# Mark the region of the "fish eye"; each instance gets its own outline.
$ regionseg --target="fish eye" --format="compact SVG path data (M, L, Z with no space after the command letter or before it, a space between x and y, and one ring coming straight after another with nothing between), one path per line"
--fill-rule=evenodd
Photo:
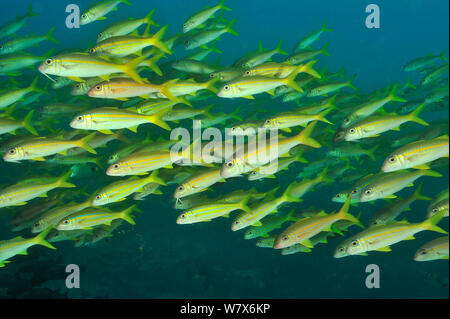
M208 76L211 78L215 77L215 75L216 74L212 73Z
M82 121L83 119L83 117L82 116L78 116L77 119L78 121Z
M81 17L81 18L85 19L86 18L86 14L82 14Z
M99 38L102 37L103 34L101 33L100 32L98 36Z
M233 166L233 162L229 162L226 164L228 167L232 167Z
M98 194L95 198L96 200L100 200L101 198L100 194L99 196Z
M351 245L353 246L357 246L358 245L358 241L354 240L355 241L352 241Z
M351 193L353 194L357 193L357 190L352 190Z
M183 186L179 186L178 189L178 191L183 191L184 187Z
M267 121L264 123L269 124L272 122L270 120L265 120Z
M365 194L371 194L371 190L367 190L366 189Z
M98 86L95 86L96 91L97 90L101 90L102 86L100 85L96 85Z
M34 225L34 227L39 227L40 223L39 225L39 222L36 222Z
M70 221L66 220L62 223L67 224L69 224L69 222Z
M435 213L439 211L437 210L439 209L435 208L431 211Z
M425 250L420 253L421 255L425 255L427 252Z
M229 85L225 85L223 88L225 89L223 90L229 90L230 86L229 88Z
M114 164L113 167L115 169L119 169L119 165L118 164Z
M258 172L254 171L250 173L253 175L256 175L257 173Z
M342 121L346 123L349 122L349 118L346 118Z
M80 84L76 84L75 87L76 88L80 88Z
M245 74L246 75L250 75L250 71L249 70L245 71L244 75Z
M46 62L45 63L48 65L52 64L53 60L52 59L48 59L44 61Z
M184 218L186 217L185 214L183 214L179 217Z
M237 225L239 224L239 221L235 221L234 224Z
M288 236L284 236L282 239L285 241L289 240L288 239Z
M391 157L390 159L389 157L389 161L392 163L396 161L395 157Z
M95 51L94 47L93 49L92 47L89 51L89 53L94 53Z
M186 27L188 25L185 23L184 22L183 27Z
M339 250L339 252L344 252L345 248L344 250L344 247L340 247Z
M355 131L355 129L353 128L349 130L350 133L354 133Z
M190 41L185 41L185 45L189 45L190 43Z

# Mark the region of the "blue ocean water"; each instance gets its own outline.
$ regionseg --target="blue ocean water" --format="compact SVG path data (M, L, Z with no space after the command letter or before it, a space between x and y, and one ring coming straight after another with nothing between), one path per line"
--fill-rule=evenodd
M143 214L136 214L136 226L124 225L109 239L92 246L74 248L72 242L59 242L55 252L42 247L30 248L28 256L16 256L12 263L0 269L0 297L17 298L25 297L76 298L288 298L448 298L448 260L419 263L412 258L418 247L440 235L429 231L418 234L416 240L402 242L393 246L392 252L372 252L367 256L352 256L340 259L333 259L334 248L346 237L332 238L328 244L318 245L312 252L283 256L276 250L255 247L255 240L243 240L243 232L230 231L231 218L190 225L178 225L174 222L179 213L173 209L173 187L167 187L162 196L153 195L139 205ZM320 56L317 68L327 67L327 72L336 72L343 66L348 77L356 73L354 84L362 94L385 88L395 82L406 83L409 74L402 71L402 67L414 58L448 50L448 1L404 0L398 1L378 0L374 2L381 8L381 28L368 30L365 25L367 2L358 0L288 1L227 0L226 5L233 9L223 17L238 20L233 27L240 35L223 34L217 46L221 51L219 65L231 65L238 57L257 49L260 39L265 49L273 49L282 38L284 50L291 52L299 40L320 27L324 21L333 31L322 35L313 48L319 48L329 41L330 56ZM67 29L65 7L72 2L86 9L93 1L58 1L42 0L33 2L33 9L37 14L19 34L45 34L52 27L56 27L54 35L59 44L44 42L37 48L32 48L27 52L41 54L54 47L58 50L84 48L93 44L98 33L111 23L131 17L142 17L155 7L154 19L162 26L168 24L167 36L180 32L181 26L188 16L208 5L213 5L218 1L158 1L132 0L133 5L119 4L118 10L107 14L108 19L83 26L79 29ZM213 197L253 186L265 192L280 185L283 190L304 167L297 162L275 180L267 179L250 184L244 179L235 179L215 185L209 196ZM335 183L304 195L302 203L289 204L282 211L294 207L299 210L313 206L330 212L342 206L327 199L342 189L342 185ZM0 168L0 185L10 185L22 174L35 175L33 164L1 163ZM89 193L101 184L115 180L98 171L89 171L74 183ZM445 175L438 179L424 176L424 194L433 197L448 185L448 166L440 171ZM66 264L78 264L81 269L81 288L68 290L65 285ZM0 18L0 24L25 13L29 1L3 3L6 9ZM381 274L381 286L377 289L368 289L365 284L368 264L378 264ZM351 214L362 213L363 224L367 225L371 215L386 203L377 200L374 205L366 204L351 208ZM428 203L418 200L403 216L413 223L423 220ZM9 230L8 213L0 212L0 241L18 236ZM221 111L231 112L238 106L245 108L247 101L237 100L223 102L219 100L210 103L217 103ZM262 105L263 109L275 113L289 109L289 105L271 101ZM448 111L425 114L427 120L448 119ZM187 55L181 46L167 60L180 59ZM380 153L375 166L379 167L388 153ZM399 193L404 197L412 193L414 189L408 188ZM30 80L38 73L27 69L26 74ZM210 55L207 60L213 64L217 55ZM411 77L414 84L421 78L416 74ZM59 93L58 100L64 101L64 93ZM416 125L408 130L424 130ZM442 226L448 230L448 217ZM51 169L55 177L62 172ZM354 234L359 230L351 227L350 234ZM22 232L23 237L31 237L30 233ZM39 101L31 107L40 107ZM5 84L8 77L2 77Z

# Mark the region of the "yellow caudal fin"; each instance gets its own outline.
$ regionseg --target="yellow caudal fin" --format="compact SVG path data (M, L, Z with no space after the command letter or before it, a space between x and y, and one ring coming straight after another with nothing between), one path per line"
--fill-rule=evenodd
M148 57L145 55L136 58L127 63L123 65L118 64L114 65L124 73L137 82L143 84L144 80L141 78L137 72L137 67Z
M251 197L251 195L248 195L242 199L238 204L238 208L250 214L252 213L252 211L247 205L248 202Z
M425 229L432 231L438 232L440 233L447 234L449 233L436 225L439 223L446 213L446 211L441 211L421 223L421 226Z
M137 207L136 203L135 205L132 206L119 213L120 218L124 220L133 225L137 225L136 224L133 218L135 217L132 214L132 213Z
M281 197L281 199L285 202L300 202L304 200L291 196L292 191L292 188L297 184L294 182L287 187L285 191Z
M215 94L216 94L220 91L215 87L215 83L216 83L221 80L220 79L219 77L214 77L216 78L213 78L209 81L205 82L205 89L206 89L214 93Z
M321 78L321 76L317 71L313 69L313 67L317 62L317 60L314 60L309 62L304 65L299 66L301 70L300 72L303 72L308 74L319 79Z
M390 101L406 102L408 101L404 99L396 96L395 94L398 88L399 83L395 83L397 84L394 84L391 90L388 95L388 97Z
M168 25L166 25L160 29L156 34L155 33L151 39L150 37L150 42L156 47L162 51L168 54L172 54L173 53L166 44L162 41L162 37L163 37L167 29Z
M327 177L328 169L328 167L325 167L322 171L316 178L316 182L322 182L329 183L334 182L334 180Z
M142 62L144 64L147 66L154 72L160 76L164 75L163 74L161 70L157 64L156 63L164 56L165 56L164 52L162 52L158 54L149 59Z
M299 141L299 145L300 144L306 145L314 148L320 148L321 144L314 139L310 137L311 134L314 128L317 123L317 121L312 121L314 122L309 123L307 127L300 132L295 138L295 139Z
M30 91L31 91L43 94L48 94L48 92L37 87L38 76L36 76L33 80L28 89Z
M328 108L315 116L315 119L329 124L332 125L333 125L333 123L329 121L325 118L326 115L333 110L332 108Z
M423 176L437 177L441 177L444 176L440 173L439 172L428 169L422 171Z
M50 227L48 228L35 237L30 240L34 243L34 244L44 246L51 249L57 249L47 241L46 242L46 238L49 233L53 228L54 227Z
M94 132L87 136L77 141L76 140L76 145L81 148L82 148L88 152L93 154L97 154L97 153L89 144L90 141L95 137L96 133Z
M69 188L73 188L77 187L73 184L68 182L67 181L71 175L72 174L72 170L69 170L68 172L59 177L56 183L57 187Z
M423 186L423 181L417 188L414 193L413 196L414 199L417 200L431 200L432 198L422 195L421 193Z
M419 117L420 112L423 110L426 105L424 102L423 104L419 106L419 107L409 114L407 116L409 120L410 121L415 122L422 125L426 126L430 125Z
M155 11L155 8L151 10L144 19L145 23L149 25L153 25L157 27L159 27L159 25L156 21L152 19L152 17Z
M142 117L149 121L149 122L154 124L166 130L170 130L171 129L170 126L161 118L170 110L164 110L160 111L151 115L143 115Z
M160 85L159 90L165 97L174 102L179 103L183 103L183 101L178 98L174 96L170 90L172 86L173 85L178 82L179 79L172 79Z
M336 220L347 220L355 223L356 224L360 224L360 222L357 218L352 215L348 213L350 205L351 200L351 196L348 196L344 204L341 208L340 211L335 214L336 218Z
M23 121L22 124L22 126L32 134L36 136L38 136L38 134L34 127L33 127L31 123L34 112L34 110L31 110L27 115Z
M156 170L152 172L151 175L145 178L146 182L146 184L151 183L156 183L162 185L166 185L166 184L162 179L158 177L158 170Z

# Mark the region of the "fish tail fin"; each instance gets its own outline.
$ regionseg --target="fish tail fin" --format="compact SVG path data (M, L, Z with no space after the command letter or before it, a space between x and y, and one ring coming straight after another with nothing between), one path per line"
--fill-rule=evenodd
M163 54L158 54L149 59L144 61L147 66L158 75L161 76L163 75L162 71L156 63L163 57Z
M248 213L252 213L252 211L248 205L247 204L251 197L251 195L248 195L242 199L239 203L238 205L240 209Z
M60 42L53 37L53 33L55 29L55 27L53 27L53 29L52 27L46 35L45 38L49 41L56 43L58 43Z
M55 250L56 248L46 240L46 238L49 233L53 228L54 227L50 227L45 230L32 239L33 243L37 244L38 245L44 246L48 248L53 249Z
M27 130L32 134L36 136L38 136L39 135L34 127L33 127L31 123L34 112L34 110L31 110L26 116L22 123L23 127Z
M132 225L136 225L136 224L133 218L135 217L132 214L132 212L136 209L137 205L136 203L135 205L133 205L124 210L125 211L120 212L120 218L126 221Z
M423 172L422 171L423 176L437 177L441 177L444 176L440 173L439 172L428 169L424 170L422 170Z
M379 145L375 145L375 146L368 150L367 150L366 154L374 161L376 161L376 159L374 155L374 151L379 147Z
M147 25L153 25L157 27L161 26L156 22L156 21L152 19L152 17L155 11L155 8L153 9L145 16L144 20Z
M227 32L236 36L239 36L239 33L235 31L232 27L235 23L236 21L236 19L234 19L229 23L231 24L227 25L226 30Z
M179 99L180 98L174 96L170 90L171 86L177 82L178 82L178 79L172 79L160 85L160 91L165 97L174 102L181 103L183 103L183 101Z
M283 55L290 55L287 52L282 49L283 39L281 39L276 48L276 52Z
M143 62L147 57L148 56L141 56L134 59L123 65L117 65L118 68L124 73L137 82L143 84L144 82L137 72L137 68L139 64Z
M400 97L395 96L396 91L398 87L398 83L396 83L392 88L388 95L389 100L392 101L402 102L406 102L408 101Z
M48 94L48 92L37 87L38 77L35 77L32 82L29 88L30 91L37 92L43 94Z
M296 77L298 73L302 72L302 65L298 66L286 77L287 78L282 79L283 83L288 86L301 93L305 92L304 91L298 84L295 80Z
M348 213L350 205L351 200L351 196L348 196L344 204L336 215L339 219L347 220L355 223L356 224L360 224L360 222L357 218L352 215Z
M214 106L214 104L211 104L209 105L203 109L202 114L203 114L208 117L211 118L212 118L212 114L211 116L210 111Z
M352 81L353 82L356 76L356 74L355 74L346 82L347 84L347 86L355 90L357 90L357 88L353 85Z
M152 123L166 130L170 130L171 129L170 127L162 118L167 112L167 110L163 110L161 111L151 115L143 115L143 117L151 123Z
M421 223L421 226L425 229L432 231L438 232L440 233L447 234L449 233L436 225L439 223L446 213L446 211L441 211Z
M97 153L89 144L90 141L95 137L96 133L97 132L94 132L83 138L77 141L77 146L81 148L82 148L88 152L93 154L97 154Z
M149 177L146 178L149 183L151 182L156 183L160 185L166 185L166 183L160 178L158 176L159 173L158 170L154 170Z
M219 77L215 77L205 83L205 89L206 89L216 94L218 93L218 89L215 87L215 83L217 83L220 79Z
M330 178L327 177L328 167L325 167L322 171L318 176L316 180L319 182L326 182L330 183L335 181L334 180Z
M329 52L326 50L330 43L331 42L327 42L321 49L322 50L320 50L322 54L327 56L331 56Z
M327 108L327 109L316 115L316 120L318 120L327 123L331 125L333 125L334 124L325 118L325 116L334 109L330 108Z
M448 58L446 56L446 51L448 50L444 49L439 56L444 60L448 62Z
M166 25L160 29L151 39L153 45L160 49L162 51L168 54L172 54L173 52L168 47L162 40L162 38L164 35L167 29L168 25Z
M426 105L424 102L423 104L419 106L419 107L409 114L407 115L409 120L425 126L428 126L429 124L419 117L420 112L423 110Z
M303 157L303 153L305 153L301 150L299 150L295 155L295 157L294 155L296 161L303 163L308 163L308 160L307 159Z
M295 185L294 183L291 183L286 189L284 193L282 194L281 198L286 202L300 202L304 200L295 197L291 195L292 189Z
M65 173L61 176L58 179L56 183L58 187L69 188L73 188L77 187L73 184L66 181L70 178L70 177L72 173L72 170L69 170L69 171Z
M233 118L239 121L243 121L243 119L238 115L241 109L241 107L239 106L229 115Z
M320 79L321 77L320 73L313 69L313 67L317 62L317 60L312 60L305 64L300 66L301 70L301 71L298 72L304 72L312 76Z
M417 200L431 200L431 198L423 195L421 193L423 186L423 181L417 188L414 193L413 196L414 199Z
M314 128L317 123L317 121L312 121L314 122L309 123L307 127L300 132L296 137L296 138L301 144L309 146L315 148L320 148L321 144L314 139L310 137L311 134Z
M232 9L226 6L225 7L224 1L225 3L225 0L221 0L219 4L219 8L226 11L232 11Z
M321 30L323 32L330 32L333 30L331 29L326 27L326 22L325 19L322 25Z
M32 3L30 3L28 7L28 10L26 16L30 17L37 16L38 16L38 14L34 12L33 13L32 7Z

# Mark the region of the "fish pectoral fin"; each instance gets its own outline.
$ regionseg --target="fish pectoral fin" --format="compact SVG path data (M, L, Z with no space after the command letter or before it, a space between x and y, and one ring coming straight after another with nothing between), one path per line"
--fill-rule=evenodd
M30 160L37 161L46 161L45 158L41 157L35 157L37 158L33 158Z
M104 74L106 75L101 75L98 77L106 81L109 81L110 77L110 75L108 74Z
M115 100L124 101L128 101L128 98L114 98Z
M22 206L27 204L27 202L20 202L22 203L17 203L11 206Z
M309 248L314 248L314 246L310 240L308 239L306 240L305 240L301 242L300 243L304 246L308 247Z
M254 223L253 222L252 226L262 226L262 223L260 221L258 221Z
M430 169L430 166L425 164L423 164L421 165L415 166L412 168L417 169Z
M113 134L114 134L111 130L107 129L106 129L97 130L101 133L110 135Z
M393 199L398 197L394 195L393 195L388 195L383 198Z
M133 131L131 132L137 133L137 131L138 127L136 126L134 127L128 127L128 130Z
M40 195L37 197L44 198L48 197L49 196L45 193Z
M256 99L254 97L250 95L251 96L242 96L242 98L249 99L253 99L251 100Z
M398 126L391 129L395 131L400 131L400 127Z
M119 202L127 200L125 199L127 198L122 198L120 199L115 201L115 202Z
M414 236L410 236L410 237L404 239L407 240L413 240L416 238Z
M104 16L102 17L100 17L95 20L105 20L108 18ZM114 10L115 9L111 10L114 11Z
M384 247L376 249L376 251L383 252L388 252L392 251L390 247L391 246L387 246L385 247Z
M356 255L364 256L368 256L368 253L364 252Z
M67 77L73 81L78 82L84 82L86 81L79 77L69 76Z
M17 254L20 255L28 255L27 251L25 250L19 253Z

